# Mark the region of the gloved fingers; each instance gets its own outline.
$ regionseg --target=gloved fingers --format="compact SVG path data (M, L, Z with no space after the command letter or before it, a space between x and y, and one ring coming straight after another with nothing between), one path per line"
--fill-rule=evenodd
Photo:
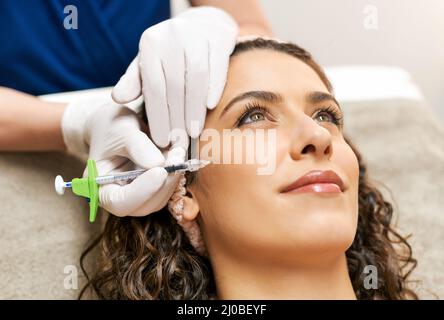
M125 73L114 87L112 91L112 96L113 100L117 103L123 104L128 103L138 98L141 94L142 87L141 86L141 81L139 69L139 55L137 55L135 59L131 62Z
M161 60L151 53L145 50L140 52L141 62L142 64L141 71L143 82L143 88L142 90L145 102L145 106L148 120L150 135L154 142L160 147L166 147L169 143L168 134L170 131L170 120L166 92L166 81L164 71Z
M125 169L127 168L127 164L129 161L128 159L120 156L114 156L106 159L96 160L96 168L99 176L108 174L111 172L117 172L129 170L133 170L135 168ZM87 168L85 168L83 175L83 177L86 177L87 173Z
M168 202L173 193L176 188L179 181L180 175L173 174L169 174L164 185L148 200L141 206L133 212L132 211L131 215L138 216L146 215L148 211L149 213L157 211L163 208ZM179 147L175 147L166 152L166 158L165 165L172 165L181 163L185 161L186 157L186 152L183 148Z
M165 166L173 165L181 163L185 161L186 157L186 150L181 147L175 147L171 149L167 152L165 163Z
M202 131L204 125L207 105L207 98L209 87L209 81L211 69L209 65L209 42L204 38L194 43L188 45L185 50L186 64L186 86L185 115L187 131L191 138L197 138Z
M161 152L154 144L144 132L137 130L129 133L125 139L126 157L139 166L143 168L152 168L158 166L163 166L165 159Z
M225 86L228 70L230 56L234 48L236 39L234 34L232 39L227 39L225 45L221 47L211 45L209 49L209 67L210 71L209 78L209 85L208 96L206 104L210 110L214 109L218 104L223 92Z
M165 184L168 174L164 168L158 167L148 170L134 180L130 183L122 186L117 184L108 184L100 186L99 191L99 202L101 206L114 215L121 216L133 215L134 212L146 202L150 200L161 188ZM147 215L153 212L139 212L139 215Z
M182 129L173 129L170 133L169 135L171 144L171 148L178 147L180 147L186 150L188 150L189 142L189 137L186 130Z
M160 210L167 205L167 204L178 184L181 176L179 175L170 174L167 178L165 184L148 200L141 206L131 213L132 216L143 216L148 213L152 213Z
M178 131L182 130L185 131L185 85L185 55L182 48L174 48L176 49L166 51L162 57L164 74L165 74L167 101L169 111L170 129ZM169 143L171 139L170 131L163 130L158 133L162 135L162 140L167 139ZM178 42L181 39L177 39Z

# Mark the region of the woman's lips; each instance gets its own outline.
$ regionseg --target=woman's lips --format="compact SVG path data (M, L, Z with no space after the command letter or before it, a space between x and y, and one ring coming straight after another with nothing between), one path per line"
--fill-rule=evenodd
M334 171L330 170L322 171L324 170L313 170L304 175L283 189L280 193L305 193L309 192L318 193L340 193L344 191L344 184L342 180Z

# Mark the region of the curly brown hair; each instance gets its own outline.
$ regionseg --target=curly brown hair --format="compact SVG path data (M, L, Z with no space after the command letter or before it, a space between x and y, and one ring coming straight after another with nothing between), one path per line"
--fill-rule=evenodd
M210 260L198 254L188 240L183 230L165 207L159 211L143 217L117 217L109 214L102 233L87 247L80 259L82 269L88 281L80 293L79 298L83 297L87 291L100 299L211 299L216 297L216 287ZM346 252L349 274L357 299L418 299L414 291L408 288L408 277L416 266L416 261L412 256L412 250L406 238L400 235L392 226L393 206L384 199L381 192L370 183L365 165L360 154L348 139L344 138L357 156L359 167L359 207L357 231L352 245ZM289 54L303 61L314 69L331 93L332 86L322 70L307 51L291 43L283 43L272 40L256 39L238 43L232 55L255 49L269 49ZM378 289L364 289L364 268L368 265L376 266L378 271ZM89 278L84 265L86 256L95 251L100 251L93 276ZM188 184L193 183L194 176L187 176Z

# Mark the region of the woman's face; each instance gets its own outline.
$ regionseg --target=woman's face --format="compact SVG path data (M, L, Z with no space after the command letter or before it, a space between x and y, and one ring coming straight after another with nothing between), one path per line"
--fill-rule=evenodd
M210 144L212 156L220 156L220 164L211 164L198 172L195 182L188 188L199 211L199 221L210 256L215 255L227 255L265 261L290 261L309 262L336 256L347 249L353 241L357 226L358 208L358 178L359 172L357 158L343 137L341 125L342 112L315 71L297 58L284 53L261 49L241 53L231 58L226 86L218 106L207 114L204 129L213 129L221 134L220 147ZM344 186L342 191L333 188L333 192L283 192L296 180L312 170L332 170L342 179ZM236 129L229 138L239 136L248 131L257 139L261 130L260 140L264 143L267 160L275 165L272 171L265 174L257 174L264 165L258 161L246 161L245 152L251 152L251 142L223 148L223 141L227 139L222 133L223 129ZM227 158L233 160L233 154L241 152L243 161L237 164L227 163ZM210 140L204 142L201 135L200 151L209 146ZM230 104L239 95L244 96ZM271 130L277 138L272 140Z

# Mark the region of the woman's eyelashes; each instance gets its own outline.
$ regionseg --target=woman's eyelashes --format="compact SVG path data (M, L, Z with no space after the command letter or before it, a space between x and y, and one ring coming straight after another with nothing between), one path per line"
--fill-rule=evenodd
M330 122L341 128L343 127L343 119L342 112L338 111L335 107L331 106L327 106L316 110L315 115L315 119L320 119L321 117L325 120L318 120L321 122L326 122L324 121Z
M236 127L240 127L245 125L257 123L257 122L267 120L273 121L274 119L267 107L258 104L253 102L245 105L244 109L242 113L238 118L236 123Z
M271 121L275 121L276 118L273 116L268 107L261 105L255 101L244 106L244 110L238 118L235 126L240 127L257 123L258 122L267 120ZM326 107L321 107L315 110L314 115L314 119L320 122L326 122L331 123L335 125L341 129L343 125L343 119L342 112L336 108L332 106L328 106Z

